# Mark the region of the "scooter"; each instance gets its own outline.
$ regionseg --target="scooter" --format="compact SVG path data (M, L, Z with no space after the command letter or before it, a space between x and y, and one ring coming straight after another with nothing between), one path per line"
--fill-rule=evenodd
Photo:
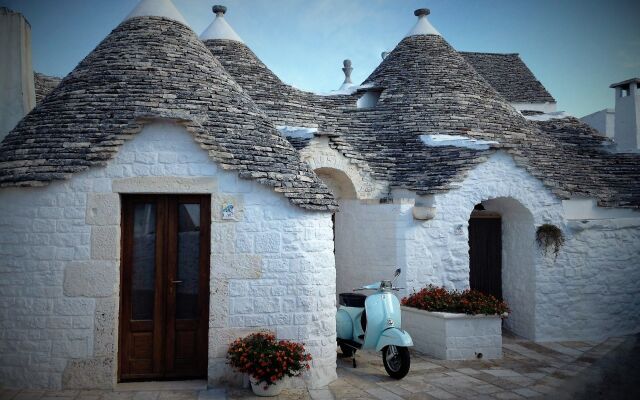
M389 376L396 379L401 379L406 376L410 368L410 355L407 347L414 345L411 336L405 331L401 329L401 312L399 299L391 292L402 288L394 288L393 283L401 273L401 269L396 269L393 280L384 280L353 290L377 290L374 294L367 296L355 293L343 293L339 295L340 306L337 313L337 342L344 356L352 358L354 369L356 365L355 354L357 350L372 350L381 351L384 367Z

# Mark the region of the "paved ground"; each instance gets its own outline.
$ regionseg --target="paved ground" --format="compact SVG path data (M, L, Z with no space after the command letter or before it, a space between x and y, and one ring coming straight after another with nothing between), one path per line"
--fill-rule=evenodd
M504 358L500 360L446 361L437 360L418 354L413 354L410 374L401 381L392 380L386 375L379 356L366 353L358 353L359 368L352 369L350 359L338 359L338 380L325 389L308 391L299 389L287 390L276 399L287 400L373 399L392 400L471 399L475 400L494 399L640 399L640 337L612 338L602 343L586 342L556 342L539 344L511 337L504 337ZM200 384L182 386L179 391L173 383L164 383L162 389L152 385L134 387L135 390L99 391L0 391L0 400L187 400L256 399L248 389L233 388L227 389L200 390Z

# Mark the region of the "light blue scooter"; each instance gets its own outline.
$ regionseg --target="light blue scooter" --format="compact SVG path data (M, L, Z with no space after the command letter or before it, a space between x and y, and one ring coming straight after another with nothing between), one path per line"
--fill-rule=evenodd
M372 350L381 351L384 367L390 377L401 380L409 372L410 364L409 346L413 346L412 338L407 332L401 329L401 312L399 299L391 292L402 288L394 288L393 283L400 274L402 270L396 269L393 281L385 280L353 290L376 290L376 293L369 296L353 293L343 293L339 294L340 304L337 314L337 341L342 353L346 357L352 356L354 369L356 365L355 354L357 350Z

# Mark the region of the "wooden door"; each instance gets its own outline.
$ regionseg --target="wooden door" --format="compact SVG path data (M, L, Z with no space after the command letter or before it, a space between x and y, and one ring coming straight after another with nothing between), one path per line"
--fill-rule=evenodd
M474 211L469 221L469 245L470 267L470 285L471 289L477 290L494 296L499 299L502 299L502 290L501 267L502 258L501 227L501 218L498 214L486 212L478 212Z
M119 368L119 380L177 379L206 377L208 320L210 236L210 196L190 195L128 195L122 197L122 251Z

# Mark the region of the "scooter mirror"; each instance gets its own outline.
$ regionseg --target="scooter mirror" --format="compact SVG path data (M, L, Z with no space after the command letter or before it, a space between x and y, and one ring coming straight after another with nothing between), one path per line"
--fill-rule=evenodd
M401 273L401 269L399 268L397 269L396 270L394 274L394 277L398 277Z

